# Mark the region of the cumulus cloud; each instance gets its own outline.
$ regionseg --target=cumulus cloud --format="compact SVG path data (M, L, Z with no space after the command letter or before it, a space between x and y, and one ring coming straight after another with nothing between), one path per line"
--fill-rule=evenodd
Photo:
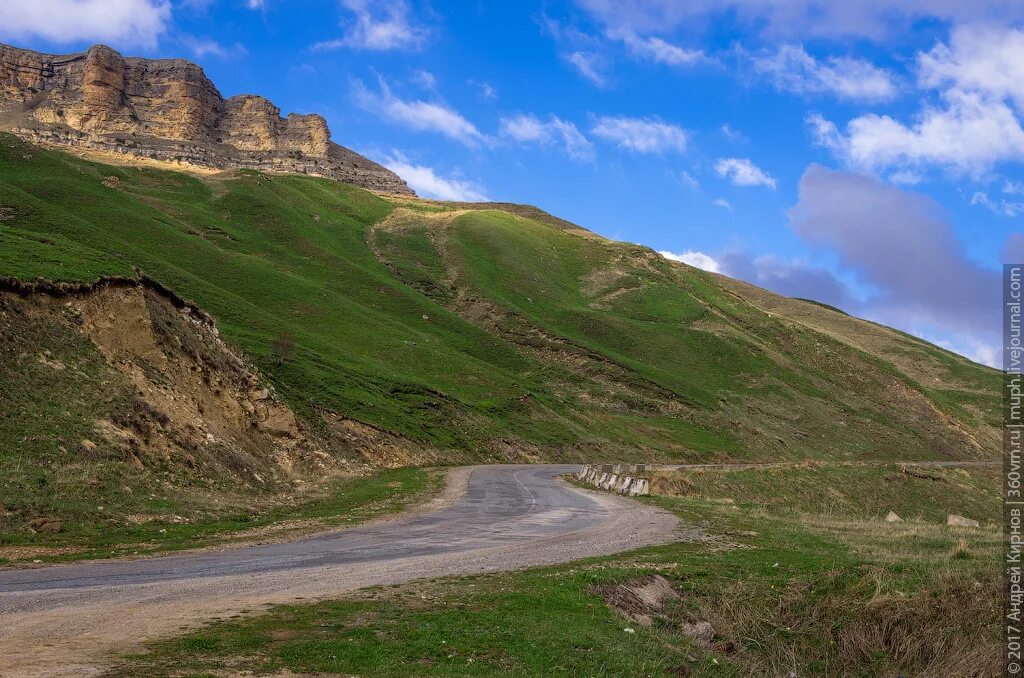
M594 158L593 144L578 130L575 124L552 115L546 120L542 120L531 114L515 114L517 115L501 118L499 125L499 134L504 138L523 143L531 143L541 145L558 144L572 160L588 161Z
M586 10L595 18L610 27L635 31L639 33L663 32L725 16L734 17L770 36L800 36L834 38L849 36L883 39L904 30L917 20L931 18L959 24L982 22L1005 22L1024 19L1024 4L1004 0L973 0L969 2L944 0L860 0L856 2L839 2L835 0L669 0L576 0L577 4Z
M670 260L685 263L691 266L707 271L718 273L722 272L721 266L718 261L709 255L702 252L690 250L682 253L674 253L670 251L659 251L660 255Z
M410 19L409 8L405 0L341 0L342 7L350 13L351 18L343 22L346 32L341 38L320 42L313 45L313 50L326 51L344 48L361 49L373 51L384 51L406 49L413 50L420 49L429 35L426 28L414 24Z
M939 42L932 49L917 56L917 82L926 92L937 90L937 101L927 101L912 120L902 121L888 115L866 114L850 120L843 129L815 114L807 118L816 141L856 168L878 171L883 169L912 170L918 167L935 166L956 173L979 177L1001 162L1019 162L1024 152L1024 132L1019 115L1024 98L1024 31L1006 27L963 26L953 30L948 44Z
M1024 31L1018 29L976 25L955 27L952 31L949 44L938 43L929 51L918 55L918 76L920 84L927 88L953 87L961 90L979 92L1001 99L1011 98L1019 108L1024 108Z
M669 151L685 152L687 145L687 133L681 127L667 123L656 117L637 118L622 116L600 116L590 131L596 136L616 144L621 148L640 153L661 153Z
M365 109L413 130L436 132L468 146L475 146L485 141L485 137L476 126L452 108L440 103L433 103L420 100L404 100L394 95L383 79L379 79L380 91L372 91L360 80L353 81L353 92L356 102Z
M1004 101L993 101L978 93L955 89L944 93L945 107L926 107L914 122L905 124L887 115L869 114L855 118L847 124L845 133L840 132L835 124L814 113L807 119L817 143L831 149L855 167L874 170L893 167L929 164L976 176L988 170L998 162L1019 160L1024 152L1024 130L1012 109Z
M887 185L878 178L811 165L800 181L799 202L789 213L795 231L809 244L830 249L838 255L841 266L879 291L865 307L876 318L911 331L919 327L931 327L959 334L963 337L991 343L993 332L998 332L997 301L999 289L998 272L979 265L969 257L939 206L930 198Z
M720 177L727 178L736 186L765 186L775 190L777 181L770 175L754 165L750 159L744 158L719 158L715 165L715 171Z
M750 62L755 73L768 79L777 89L803 95L826 93L850 100L885 101L894 98L897 92L897 86L893 75L865 60L848 57L829 57L822 62L809 54L802 45L783 44L773 52L764 52L750 56Z
M454 177L442 177L433 168L412 163L400 153L396 152L382 162L386 167L397 174L409 184L421 196L444 200L478 202L488 200L483 188L474 182Z
M164 0L34 0L30 2L12 1L0 2L0 39L11 41L27 40L37 38L57 43L68 43L81 41L109 43L118 46L155 47L159 38L168 29L171 19L171 4Z

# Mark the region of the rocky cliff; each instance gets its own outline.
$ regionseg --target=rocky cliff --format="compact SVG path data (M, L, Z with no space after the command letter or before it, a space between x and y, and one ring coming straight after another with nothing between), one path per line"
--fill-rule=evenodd
M35 143L74 147L218 169L247 168L322 176L387 193L413 194L406 184L393 172L348 149L331 142L328 128L323 116L290 114L285 118L271 101L255 95L238 95L225 100L199 66L183 59L147 59L126 57L100 44L83 53L59 56L43 54L0 44L0 127Z

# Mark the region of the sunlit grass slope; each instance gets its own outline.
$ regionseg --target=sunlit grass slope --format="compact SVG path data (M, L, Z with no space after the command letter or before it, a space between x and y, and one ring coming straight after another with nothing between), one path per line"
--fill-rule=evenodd
M336 413L469 458L528 457L552 459L857 458L958 458L996 455L998 374L911 338L905 342L919 357L901 362L883 351L849 341L832 326L860 322L835 311L828 330L776 312L715 276L666 261L644 247L607 241L538 211L522 208L476 209L427 201L390 200L330 180L244 171L205 179L159 170L107 166L40 149L0 135L0 277L88 282L103 276L147 275L215 316L223 336L249 356L309 426L325 427L324 413ZM282 335L294 339L294 348L282 360L271 348ZM928 364L928 383L904 363Z

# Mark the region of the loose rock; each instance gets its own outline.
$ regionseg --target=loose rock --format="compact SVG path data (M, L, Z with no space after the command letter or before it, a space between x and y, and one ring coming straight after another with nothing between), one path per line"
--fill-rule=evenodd
M42 532L53 533L61 532L64 528L64 521L52 518L42 517L31 520L27 526L36 533Z
M976 520L971 519L955 514L949 514L947 518L947 526L960 527L975 528L980 527L980 523Z

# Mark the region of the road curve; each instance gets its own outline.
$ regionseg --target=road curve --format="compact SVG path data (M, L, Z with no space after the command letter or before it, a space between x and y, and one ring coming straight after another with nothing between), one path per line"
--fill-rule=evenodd
M615 496L578 490L557 477L577 470L576 466L476 466L469 476L464 495L447 508L396 520L317 535L300 541L127 561L109 561L0 572L0 675L87 675L101 671L118 653L138 649L139 643L218 616L269 604L327 597L371 585L397 583L418 578L465 574L563 562L589 556L608 554L670 540L677 522L674 516L641 503Z

